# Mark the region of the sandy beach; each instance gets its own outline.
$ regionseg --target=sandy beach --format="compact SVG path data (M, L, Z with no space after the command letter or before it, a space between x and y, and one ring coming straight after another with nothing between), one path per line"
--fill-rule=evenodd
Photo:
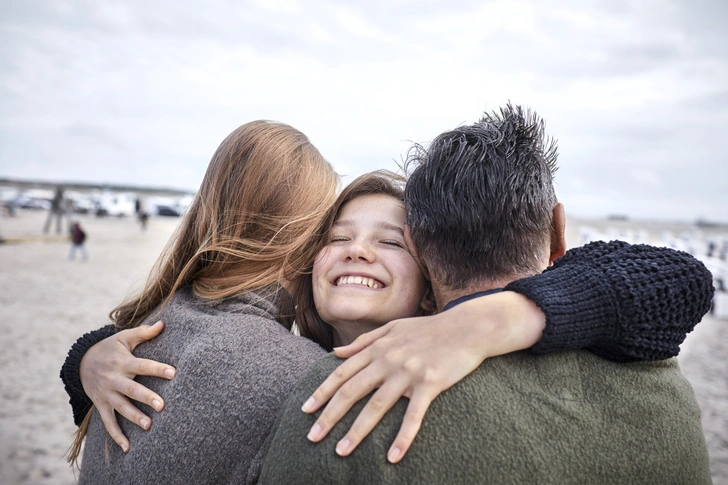
M77 253L75 261L68 261L70 245L66 229L58 236L54 226L47 237L41 231L48 212L20 210L14 218L0 213L0 236L8 241L0 246L0 344L3 349L0 359L0 458L0 484L70 485L76 482L73 472L63 458L75 429L68 400L58 375L67 351L79 336L108 322L108 312L132 290L139 286L178 222L176 218L152 217L145 232L134 219L100 219L90 216L77 216L88 236L89 261L83 262ZM684 373L692 384L703 415L703 423L711 456L711 468L715 485L728 484L728 320L707 316L684 343L679 358ZM616 223L604 221L576 221L569 219L569 236L572 245L580 243L577 229L586 225L604 231L616 224L624 230L633 226L629 223ZM655 226L643 229L654 235L666 230L680 231L682 227Z

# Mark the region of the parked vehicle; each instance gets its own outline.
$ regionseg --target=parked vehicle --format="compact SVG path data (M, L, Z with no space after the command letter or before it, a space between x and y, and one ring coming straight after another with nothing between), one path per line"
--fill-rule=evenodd
M117 217L134 216L136 213L136 206L137 196L133 193L103 193L96 202L96 209L95 211L97 216L106 216Z

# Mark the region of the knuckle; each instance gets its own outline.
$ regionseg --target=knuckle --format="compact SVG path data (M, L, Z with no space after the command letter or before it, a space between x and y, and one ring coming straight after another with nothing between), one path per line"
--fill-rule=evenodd
M363 426L355 422L345 436L350 440L351 444L356 444L360 442L365 433Z
M384 411L385 407L385 403L381 398L374 396L368 401L367 406L372 411L376 414L380 414Z
M408 358L403 362L402 366L404 370L411 374L417 374L421 372L423 367L423 361L421 358L413 356L413 357Z
M355 339L355 342L361 343L366 341L368 340L370 336L370 332L366 332L361 334Z
M352 400L355 396L355 392L352 385L349 383L342 385L338 392L340 398L346 401Z
M326 409L319 417L316 421L315 425L316 424L320 426L323 431L331 429L332 425L336 420L328 414L332 413Z
M391 365L396 366L408 363L407 362L413 358L407 358L401 349L388 350L386 346L382 342L381 346L384 347L383 352L383 358L385 362Z
M109 354L108 363L113 367L118 367L122 365L123 365L124 361L125 360L116 354Z
M417 410L411 412L406 420L410 425L412 429L408 428L409 433L415 434L418 428L424 417L424 412Z
M440 373L437 369L429 367L424 370L422 379L423 383L427 385L435 385L439 382L441 378Z
M340 364L335 370L333 374L336 380L344 380L346 377L346 373L344 368Z
M133 380L127 385L126 390L126 395L132 398L135 394L136 388L136 384Z

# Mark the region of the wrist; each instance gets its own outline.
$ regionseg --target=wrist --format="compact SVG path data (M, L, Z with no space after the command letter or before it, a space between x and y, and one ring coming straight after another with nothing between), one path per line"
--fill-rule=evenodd
M545 315L535 303L519 293L509 291L505 291L500 293L470 300L459 305L454 310L460 307L464 318L471 322L474 333L472 341L478 347L483 359L527 349L539 342L545 327L546 319Z
M515 333L515 338L522 350L529 348L538 343L542 337L546 322L546 316L536 303L519 293L510 291L503 291L503 297L509 300L506 307L509 315L506 319Z

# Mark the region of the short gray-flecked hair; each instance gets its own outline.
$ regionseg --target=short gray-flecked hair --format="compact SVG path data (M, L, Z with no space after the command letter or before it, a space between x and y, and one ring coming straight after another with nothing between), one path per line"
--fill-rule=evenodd
M408 179L405 190L407 221L411 228L413 240L423 260L435 277L449 288L461 289L479 281L534 274L543 270L543 257L548 255L553 213L557 201L553 186L553 176L556 170L557 142L545 135L543 120L531 111L509 104L497 112L485 113L479 122L443 133L426 147L415 145L409 150L405 164Z

